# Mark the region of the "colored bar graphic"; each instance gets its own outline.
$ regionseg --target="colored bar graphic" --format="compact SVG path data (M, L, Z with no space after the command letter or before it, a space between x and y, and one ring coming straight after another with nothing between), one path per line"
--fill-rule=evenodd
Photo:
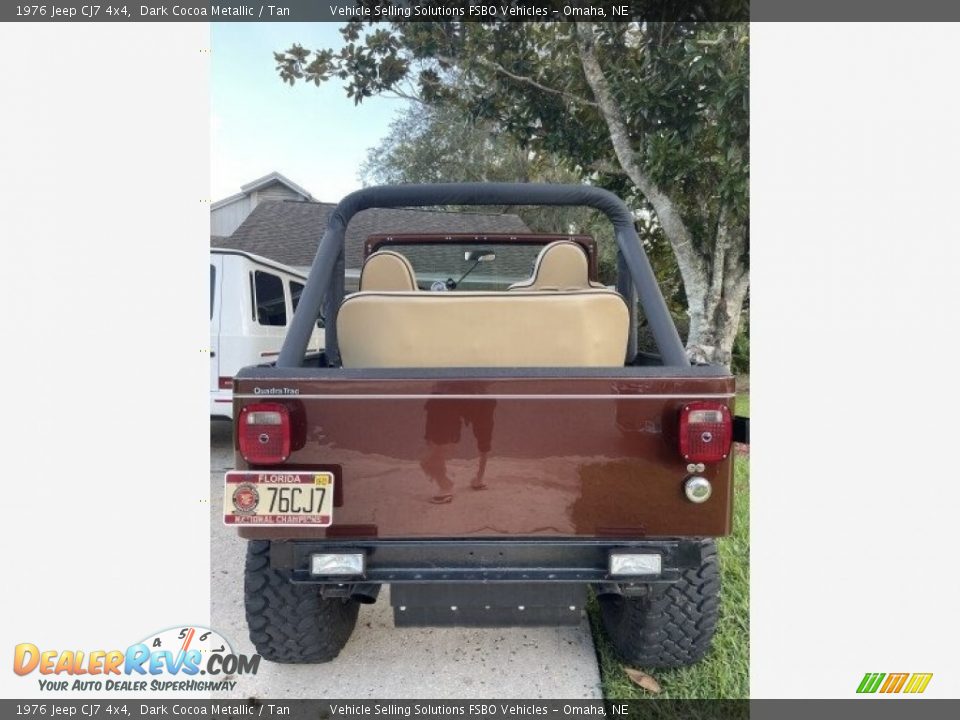
M892 692L899 693L907 680L909 674L905 673L900 674L901 678Z
M880 689L880 693L899 693L909 675L909 673L890 673Z
M878 692L885 694L893 694L902 693L916 694L923 693L932 679L933 673L893 673L889 674L881 673L865 673L856 691L859 694L870 694Z
M932 678L932 673L914 673L911 677L904 691L906 693L911 693L916 694L924 692L924 691Z
M879 687L881 682L885 678L885 673L866 673L857 690L857 693L875 693Z

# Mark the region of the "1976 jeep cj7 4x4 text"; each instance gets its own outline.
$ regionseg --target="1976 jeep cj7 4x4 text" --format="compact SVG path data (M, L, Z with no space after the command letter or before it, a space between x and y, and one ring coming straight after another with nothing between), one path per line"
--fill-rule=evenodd
M253 643L266 660L294 663L329 661L341 651L355 626L359 603L371 603L388 583L396 625L531 625L579 623L589 587L597 593L606 630L626 661L646 666L680 666L699 660L709 647L718 612L719 577L714 539L731 530L734 378L722 367L690 365L624 203L606 191L590 187L511 184L458 184L369 188L346 197L332 215L276 364L241 369L234 386L236 469L225 476L225 518L248 542L245 581L246 614ZM614 225L618 247L617 289L596 283L597 253L593 239L581 236L381 236L369 238L358 291L344 297L344 231L352 216L368 207L504 205L591 206L604 212ZM660 353L637 352L637 300ZM306 355L307 341L321 312L326 317L326 351Z

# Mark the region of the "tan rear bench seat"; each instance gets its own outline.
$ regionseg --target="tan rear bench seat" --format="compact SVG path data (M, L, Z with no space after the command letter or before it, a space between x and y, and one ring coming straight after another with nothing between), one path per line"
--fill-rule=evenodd
M416 292L359 292L346 297L337 316L337 330L343 367L352 368L460 367L623 367L627 348L628 312L622 297L614 291L593 289L567 292L512 291L508 293L484 292L428 293Z

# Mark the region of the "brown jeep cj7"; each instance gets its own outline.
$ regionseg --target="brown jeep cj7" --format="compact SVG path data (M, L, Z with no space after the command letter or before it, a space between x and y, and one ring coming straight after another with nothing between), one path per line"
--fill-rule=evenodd
M236 469L225 476L225 518L248 542L244 595L251 639L262 657L281 663L323 662L335 658L353 631L360 603L373 603L387 583L397 626L579 624L589 587L597 594L606 630L626 661L648 667L692 664L708 650L718 611L719 574L714 539L731 530L734 378L722 367L690 365L624 203L606 191L590 187L514 184L379 186L346 197L331 216L276 365L244 368L234 381ZM604 212L615 226L619 276L614 290L597 283L597 246L588 236L376 236L367 240L358 291L345 296L344 231L352 216L369 207L505 205L591 206ZM326 318L326 351L306 355L309 336L321 314ZM641 313L659 350L656 354L637 351L637 328Z

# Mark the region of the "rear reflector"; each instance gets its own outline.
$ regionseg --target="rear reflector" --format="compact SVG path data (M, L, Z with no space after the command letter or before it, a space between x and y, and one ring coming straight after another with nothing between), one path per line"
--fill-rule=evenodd
M688 403L680 410L679 437L680 453L686 461L697 463L717 462L724 459L729 455L732 438L732 419L728 407L722 403L702 401Z
M232 389L233 387L233 377L219 377L218 385L219 389L223 390Z
M239 450L243 458L250 464L259 465L277 464L286 461L290 455L291 441L291 426L289 410L279 403L255 403L241 408L237 423L237 434Z

